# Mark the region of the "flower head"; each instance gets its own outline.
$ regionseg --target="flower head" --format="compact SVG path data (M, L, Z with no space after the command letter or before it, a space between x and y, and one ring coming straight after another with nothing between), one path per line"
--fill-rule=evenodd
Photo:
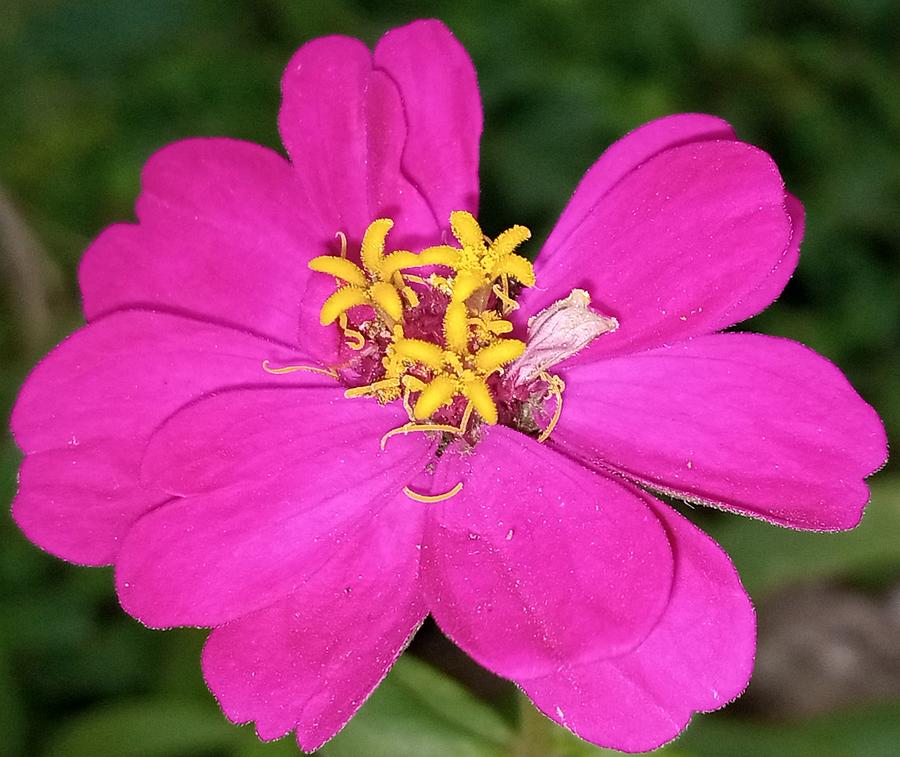
M695 711L715 709L740 694L749 679L754 650L753 609L728 558L717 545L647 489L800 528L834 530L855 526L869 495L863 479L884 463L887 448L880 420L832 364L793 341L722 331L767 307L783 288L797 263L804 216L767 154L738 140L727 123L700 114L672 116L644 125L609 148L586 174L533 264L521 252L531 233L517 224L489 238L476 220L481 109L474 71L462 47L439 22L423 21L389 32L372 53L356 40L332 36L301 47L286 69L279 126L290 161L262 147L227 139L188 140L164 149L148 161L135 223L112 226L89 247L79 271L87 325L44 359L25 384L14 411L13 431L25 454L13 516L30 539L62 558L90 565L114 564L122 607L151 627L195 625L213 628L203 653L204 676L228 716L271 739L295 729L300 746L312 751L338 731L378 683L427 615L483 666L516 682L547 716L594 743L632 751L652 748L676 736Z

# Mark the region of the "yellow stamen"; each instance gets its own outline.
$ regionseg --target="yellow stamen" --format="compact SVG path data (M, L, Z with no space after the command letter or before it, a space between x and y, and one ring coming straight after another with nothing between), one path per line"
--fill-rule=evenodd
M407 285L403 274L396 272L393 275L391 280L395 288L400 292L411 308L419 307L419 297L413 289Z
M346 258L347 252L348 243L346 234L340 231L337 231L334 237L340 240L340 258Z
M477 377L468 380L463 388L464 395L471 403L487 425L495 425L498 420L498 413L496 405L484 379Z
M348 283L362 288L368 284L364 271L359 266L344 258L331 255L317 256L308 262L308 267L314 271L331 275Z
M461 434L461 430L457 427L444 424L407 423L386 433L381 439L380 446L383 451L389 438L399 434L404 434L415 432L443 432L457 434Z
M402 395L402 400L403 406L411 423L416 421L413 408L410 402L410 395L412 390L409 386L405 386Z
M452 299L455 301L463 302L473 295L484 283L480 274L468 271L463 271L458 274L454 280L452 286Z
M347 398L353 398L366 396L387 390L397 389L399 384L398 379L383 379L364 386L353 387L346 390L343 395Z
M451 279L436 274L432 274L427 278L427 283L435 289L447 295L452 295L452 286Z
M351 341L346 342L347 346L354 351L360 351L365 345L365 338L362 333L353 329L347 328L343 330L344 335Z
M497 236L491 245L492 249L501 257L512 256L514 250L531 237L531 233L529 229L520 225L514 225ZM513 257L521 257L517 255Z
M393 220L385 218L381 218L372 222L365 231L361 246L361 259L367 271L374 275L378 273L381 267L385 245L385 240L388 233L393 226Z
M351 349L357 351L362 349L365 345L365 336L359 331L349 327L347 313L343 313L338 316L338 325L341 331L347 340L346 345Z
M337 290L327 298L320 311L320 323L324 326L332 324L343 313L350 308L371 303L369 296L364 290L353 286L346 286Z
M463 352L468 349L469 335L469 326L468 311L464 302L453 301L447 307L444 319L444 334L447 347L457 352Z
M429 417L441 407L450 403L454 397L455 389L455 382L447 375L438 375L422 390L414 406L414 415L417 420L423 420Z
M520 357L525 349L525 343L519 340L506 338L499 340L479 351L476 357L476 364L480 372L488 374Z
M427 341L416 339L403 339L395 343L395 350L403 357L407 358L412 361L418 362L434 370L439 370L443 362L443 351L439 346Z
M461 433L465 433L466 431L474 409L474 405L470 400L466 405L460 424Z
M538 437L537 441L541 443L545 441L549 437L556 426L561 416L563 401L563 394L565 387L564 381L558 376L549 374L545 371L541 370L539 376L549 384L549 391L556 399L555 407L553 415L547 426Z
M459 266L459 249L448 245L439 245L423 249L418 256L418 266L435 265L443 265L455 269Z
M270 360L266 359L262 361L262 370L274 375L281 375L288 374L299 371L303 371L330 376L331 378L339 379L338 373L331 369L325 369L312 366L300 365L294 365L278 367L271 367Z
M508 254L501 258L495 269L492 273L494 278L501 275L506 275L511 276L527 287L532 287L535 283L535 276L532 263L522 256L515 254Z
M435 495L426 495L415 492L407 486L403 488L403 492L411 499L415 501L428 504L435 503L447 500L455 496L463 489L463 483L459 482L450 490L441 494Z
M510 333L513 329L512 323L503 319L492 311L486 311L467 320L470 327L474 327L474 335L479 347L493 343L497 338Z
M404 286L402 290L402 294L409 304L410 308L415 308L419 306L420 302L419 298L415 291L410 287Z
M423 265L419 260L419 256L409 251L401 250L390 253L384 257L379 268L379 272L383 280L388 281L397 273L407 268L415 267Z
M489 331L498 336L512 332L514 326L509 321L501 320L495 320L488 323L487 327Z
M403 386L413 392L417 391L420 392L427 386L426 382L413 375L408 374L402 377Z
M403 304L400 296L394 286L386 282L380 281L373 284L370 289L370 293L373 300L388 317L394 322L401 321L403 313Z
M506 315L518 309L519 305L515 300L511 299L508 293L508 282L504 274L502 278L502 285L494 284L491 289L501 302L502 306L503 314Z
M476 248L484 246L484 235L480 226L472 214L466 211L453 211L450 216L451 229L459 241L464 245Z

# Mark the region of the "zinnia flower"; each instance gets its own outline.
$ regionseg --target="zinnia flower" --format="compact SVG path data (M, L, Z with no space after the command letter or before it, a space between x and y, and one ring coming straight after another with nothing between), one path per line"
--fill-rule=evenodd
M786 192L773 161L711 115L677 115L646 124L609 148L585 176L532 266L522 253L530 233L524 226L483 230L476 219L481 108L474 70L463 48L439 22L423 21L389 32L372 53L357 40L331 36L302 46L285 70L279 128L291 162L266 148L224 138L181 141L157 153L145 168L136 224L113 225L89 247L79 271L87 325L52 352L29 376L11 421L24 458L13 516L30 539L55 555L85 565L114 564L118 597L126 611L150 627L211 626L202 661L205 678L230 720L255 723L264 740L295 731L301 748L312 751L336 733L375 688L429 612L446 634L483 666L517 683L544 714L589 741L629 751L650 749L678 735L694 712L719 708L746 688L754 657L754 612L730 561L716 544L647 489L806 530L853 528L869 496L863 480L887 458L883 425L834 365L795 342L749 333L719 333L770 305L795 269L803 225L802 206Z

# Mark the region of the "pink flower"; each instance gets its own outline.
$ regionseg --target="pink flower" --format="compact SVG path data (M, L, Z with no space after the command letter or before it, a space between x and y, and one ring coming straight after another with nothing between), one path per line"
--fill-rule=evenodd
M475 222L481 110L474 69L462 47L439 22L421 21L388 33L372 53L355 39L318 39L298 50L284 74L280 129L291 162L262 147L226 139L188 139L156 153L144 171L136 223L110 227L89 247L79 271L87 325L51 353L27 380L13 414L13 432L25 454L13 516L31 540L64 559L88 565L114 564L122 607L150 627L212 626L202 659L205 678L231 720L255 723L264 740L295 730L302 749L313 750L337 732L380 681L427 614L481 665L517 683L546 715L591 742L630 751L650 749L676 736L695 712L719 708L746 688L754 655L754 613L731 563L715 543L641 486L800 529L837 530L855 526L869 497L863 479L886 461L886 440L880 420L832 364L795 342L752 334L719 332L766 308L784 287L797 262L804 215L767 154L738 140L727 123L707 115L676 115L644 125L609 148L585 176L532 267L516 251L529 234L521 226L486 240Z

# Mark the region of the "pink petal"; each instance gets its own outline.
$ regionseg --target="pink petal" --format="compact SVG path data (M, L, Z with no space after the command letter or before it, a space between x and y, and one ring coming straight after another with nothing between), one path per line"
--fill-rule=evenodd
M635 479L682 496L798 528L829 530L852 528L859 520L870 493L863 479L881 466L887 456L885 432L876 412L857 394L835 366L798 343L766 336L733 333L712 335L637 355L576 366L567 371L563 414L551 438L570 454L588 462L611 467Z
M675 558L674 583L670 601L655 629L637 649L620 657L582 665L569 665L544 677L518 682L544 714L592 743L628 752L649 751L674 738L687 724L693 712L716 710L741 694L750 679L755 649L755 621L753 608L728 557L717 544L674 511L646 497L666 527Z
M331 235L342 230L357 246L368 223L379 217L390 217L398 224L390 240L400 246L432 245L438 228L425 200L402 173L400 163L407 135L403 107L395 83L383 72L373 69L372 53L358 40L343 37L325 37L306 43L291 59L282 78L283 101L278 120L282 138L321 225Z
M426 463L431 447L421 435L400 438L381 452L379 437L407 420L402 406L382 406L370 399L347 400L340 389L324 388L239 389L211 396L180 411L154 434L145 456L143 477L172 494L187 495L146 514L129 531L117 560L116 583L122 607L149 626L217 625L281 600L303 585L304 577L324 563L340 545L357 534Z
M590 292L596 311L619 319L620 329L604 335L574 359L584 361L600 355L621 354L657 346L722 328L732 322L728 315L740 303L751 311L772 293L760 286L786 255L792 233L781 178L771 158L755 148L735 141L704 141L666 150L627 175L609 192L562 246L536 262L537 288L526 290L520 298L525 313L535 313L579 287Z
M497 674L517 679L543 675L565 663L584 662L623 653L639 644L654 626L668 599L671 583L672 557L660 522L640 499L612 480L589 471L524 436L503 427L492 428L480 442L473 457L457 459L456 469L438 473L449 490L454 477L464 482L462 493L435 507L427 535L423 585L433 616L444 631L475 659Z
M725 326L739 323L759 313L779 297L793 274L799 261L799 253L805 230L805 210L799 199L788 193L786 196L785 207L791 219L792 229L790 243L784 257L764 279L752 296L736 304L725 316Z
M326 242L335 250L339 249L332 239L325 239L307 208L309 202L290 164L273 151L248 143L226 139L195 139L178 142L154 154L142 173L142 193L137 203L140 225L121 224L108 229L87 249L79 273L87 320L124 307L161 307L248 330L290 344L296 344L300 301L310 275L305 263L313 256L327 252Z
M111 563L125 530L138 515L168 498L161 490L139 486L138 477L141 455L150 432L169 414L192 399L216 388L241 383L321 383L324 378L310 374L274 377L262 371L262 360L269 358L278 366L297 360L290 353L260 338L207 323L168 314L133 311L102 318L67 339L39 364L24 385L13 411L11 426L17 442L28 457L23 464L19 490L12 510L16 521L30 539L52 553L69 560L89 564Z
M482 110L475 69L466 51L442 22L434 20L420 20L387 33L375 48L375 65L390 75L400 90L409 130L402 163L406 174L428 201L439 224L446 227L452 210L465 210L477 214L479 145L482 128Z
M169 499L164 493L142 487L139 481L140 460L146 441L117 439L81 443L70 447L44 450L27 455L21 465L18 481L18 492L13 502L12 513L14 520L28 538L43 549L70 562L96 566L112 564L127 527L142 514Z
M654 156L667 149L692 142L723 139L728 140L737 139L732 127L720 118L704 114L688 113L667 116L647 123L633 130L611 145L588 170L580 182L543 247L541 256L549 257L565 246L569 237L587 218L596 205L623 177Z
M667 149L688 143L712 140L737 140L732 127L721 119L710 115L689 113L664 117L640 126L610 146L584 176L542 249L541 256L548 256L565 247L569 237L586 219L592 210L613 187L627 174L652 157ZM799 199L787 194L786 209L792 220L792 236L786 255L764 281L752 298L740 303L728 313L726 326L740 322L758 313L779 296L796 268L804 229L804 211Z
M302 569L297 579L302 589L269 607L230 622L212 631L203 653L203 670L207 682L231 721L239 723L254 721L261 739L277 738L296 728L298 741L303 750L312 752L333 736L348 720L380 682L427 613L418 590L419 549L425 512L401 494L361 525L352 538L335 548L326 562L314 570Z

